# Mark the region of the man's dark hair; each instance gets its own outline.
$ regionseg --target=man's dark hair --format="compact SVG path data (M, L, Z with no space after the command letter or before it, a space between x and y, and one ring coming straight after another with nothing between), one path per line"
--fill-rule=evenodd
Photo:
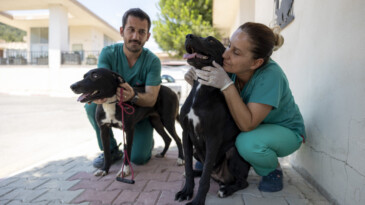
M150 18L147 13L146 13L142 10L139 8L132 8L130 9L124 13L122 20L122 27L124 28L127 22L128 16L132 16L137 17L142 20L147 20L148 24L148 33L149 31L151 26L151 22Z

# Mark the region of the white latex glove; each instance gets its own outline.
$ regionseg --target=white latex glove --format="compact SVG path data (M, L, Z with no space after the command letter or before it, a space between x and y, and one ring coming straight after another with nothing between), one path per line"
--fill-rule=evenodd
M213 87L218 88L222 91L224 90L233 83L233 82L223 68L223 67L214 61L212 63L214 67L211 66L203 67L202 70L196 70L196 75L201 79L198 79L198 82L204 85L212 86Z
M185 81L187 81L192 87L194 83L194 80L197 80L196 69L193 67L192 67L185 73L184 77Z

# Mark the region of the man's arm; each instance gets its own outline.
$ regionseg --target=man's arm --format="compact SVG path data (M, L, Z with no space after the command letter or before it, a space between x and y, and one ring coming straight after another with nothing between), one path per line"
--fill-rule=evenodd
M134 103L137 104L138 106L147 107L153 107L155 104L159 93L160 87L160 85L156 86L146 86L145 89L145 93L138 93L138 100ZM120 84L120 86L124 89L123 92L123 96L119 96L120 94L120 90L118 89L117 93L118 99L123 98L123 101L128 101L132 100L135 94L135 93L132 87L127 83Z

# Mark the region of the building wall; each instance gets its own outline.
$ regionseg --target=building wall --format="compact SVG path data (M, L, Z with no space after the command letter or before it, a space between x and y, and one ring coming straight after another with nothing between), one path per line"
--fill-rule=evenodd
M70 48L71 50L73 44L83 44L83 50L88 51L101 51L101 50L104 46L104 34L100 31L92 27L84 26L73 26L69 28L70 32Z
M290 160L294 168L316 185L331 200L336 204L365 204L365 161L363 157L365 153L365 103L365 60L363 56L365 52L365 45L364 41L365 27L364 15L365 11L365 1L359 0L342 1L338 0L295 0L293 4L295 19L281 32L285 39L284 46L273 54L273 59L281 65L287 75L296 101L304 117L308 137L306 142L295 154L291 155ZM254 21L270 25L273 15L273 3L269 3L265 0L256 0L254 6L255 10ZM250 20L242 18L236 21L235 26ZM241 12L251 12L244 10L251 7L241 8Z

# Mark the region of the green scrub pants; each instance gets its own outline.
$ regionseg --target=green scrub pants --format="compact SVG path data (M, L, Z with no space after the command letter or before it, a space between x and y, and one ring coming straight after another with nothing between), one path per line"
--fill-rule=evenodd
M136 124L135 129L134 137L132 147L132 151L130 159L133 163L140 165L147 163L151 157L152 151L154 145L153 140L153 128L148 119L147 118ZM94 103L84 105L89 120L92 126L96 132L97 139L100 150L103 150L102 139L101 141L100 130L95 119L96 107L98 106ZM110 133L110 146L111 150L117 147L117 143L115 139L112 130ZM121 132L123 130L118 130Z
M236 146L239 153L245 160L251 164L257 174L261 176L266 176L277 168L278 164L278 157L284 157L296 151L301 145L303 139L300 135L295 133L291 130L287 128L278 125L272 124L261 124L255 129L251 131L247 132L241 132L236 139Z

